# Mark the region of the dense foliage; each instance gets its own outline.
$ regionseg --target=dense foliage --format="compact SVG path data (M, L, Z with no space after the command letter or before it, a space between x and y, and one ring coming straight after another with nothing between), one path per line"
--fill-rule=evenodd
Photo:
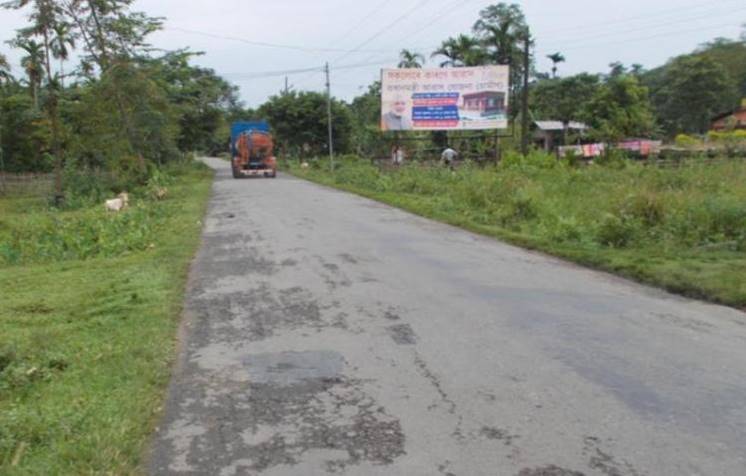
M156 54L146 41L149 34L160 28L162 20L129 10L133 0L58 1L46 0L16 0L3 4L8 8L21 8L29 14L28 23L10 44L22 52L22 74L14 78L4 57L0 56L0 168L5 171L57 171L60 177L72 176L67 171L106 170L116 176L110 185L122 186L145 181L155 167L179 158L188 150L216 154L227 150L229 122L239 119L268 119L275 133L280 155L310 157L329 153L325 97L324 93L287 91L272 97L256 109L244 109L238 100L237 88L210 70L189 64L196 53L184 50ZM674 138L681 134L705 135L713 116L733 109L746 93L746 42L719 38L648 72L638 65L611 64L608 74L558 75L558 64L573 61L559 51L547 56L552 62L551 72L537 71L530 57L530 115L534 120L581 121L592 127L585 140L613 141L624 137ZM422 68L428 57L442 68L499 64L511 65L511 119L517 123L523 73L523 49L526 41L532 42L531 31L520 5L500 2L482 9L470 32L445 39L430 55L404 48L400 53L399 67ZM349 103L333 99L332 106L335 151L380 157L387 155L399 135L380 133L380 82L376 82ZM459 132L420 133L410 149L436 156L447 144L458 145L465 156L484 157L491 154L494 138L461 142ZM502 139L502 149L508 150L518 142L518 136ZM578 140L565 134L565 141Z
M117 178L109 183L125 188L144 183L158 166L182 158L184 151L199 150L213 152L225 149L228 139L227 114L237 107L236 89L210 70L189 65L189 60L194 54L187 51L168 52L157 57L147 43L147 36L161 27L161 20L130 10L131 0L62 1L42 0L17 0L2 4L6 8L20 9L28 14L28 22L9 45L24 52L21 62L24 77L12 78L5 57L0 58L0 167L7 172L34 171L40 172L55 171L58 178L57 194L68 194L75 181L63 183L62 178L94 171L105 171ZM70 60L74 50L79 58L73 65Z

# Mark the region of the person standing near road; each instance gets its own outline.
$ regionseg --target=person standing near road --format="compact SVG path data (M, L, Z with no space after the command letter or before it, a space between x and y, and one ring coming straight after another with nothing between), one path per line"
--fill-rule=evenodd
M458 156L458 152L452 148L448 147L442 152L441 159L442 163L447 166L452 168L455 161Z
M398 166L402 164L404 160L404 150L401 146L397 145L393 147L392 152L392 164Z

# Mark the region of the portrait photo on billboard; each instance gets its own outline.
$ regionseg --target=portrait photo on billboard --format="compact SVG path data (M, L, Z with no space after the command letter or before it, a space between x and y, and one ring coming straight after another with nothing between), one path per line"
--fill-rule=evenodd
M381 71L382 91L381 95L382 107L381 127L382 131L399 130L478 130L507 128L509 76L508 66L492 65L490 66L428 69L415 68L385 69Z
M382 105L381 129L384 131L394 131L413 130L412 113L412 98L403 93L398 93L391 96L389 100Z

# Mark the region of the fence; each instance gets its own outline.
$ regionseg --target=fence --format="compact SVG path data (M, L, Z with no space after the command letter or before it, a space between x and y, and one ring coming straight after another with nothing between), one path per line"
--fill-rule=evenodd
M4 173L0 173L0 196L5 196L48 195L52 193L54 189L54 178L53 174L44 174L24 173L18 174Z

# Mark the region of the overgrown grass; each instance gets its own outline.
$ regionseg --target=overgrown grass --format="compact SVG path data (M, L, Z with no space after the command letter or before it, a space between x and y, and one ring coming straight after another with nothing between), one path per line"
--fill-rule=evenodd
M203 212L209 194L211 171L195 164L175 173L167 198L162 201L146 199L147 191L135 197L133 207L119 214L106 213L101 205L69 211L53 211L39 198L0 198L0 358L0 474L129 474L137 471L144 445L159 411L169 375L188 264L198 244Z
M526 159L510 154L499 166L479 167L466 165L453 172L445 168L413 164L385 172L363 160L350 156L338 162L335 173L329 172L325 163L313 163L309 169L302 169L294 161L289 164L290 171L302 177L364 195L445 222L610 271L683 294L739 307L746 306L746 161L736 160L709 165L693 163L679 168L659 168L618 160L586 167L576 167L540 153L535 153Z

